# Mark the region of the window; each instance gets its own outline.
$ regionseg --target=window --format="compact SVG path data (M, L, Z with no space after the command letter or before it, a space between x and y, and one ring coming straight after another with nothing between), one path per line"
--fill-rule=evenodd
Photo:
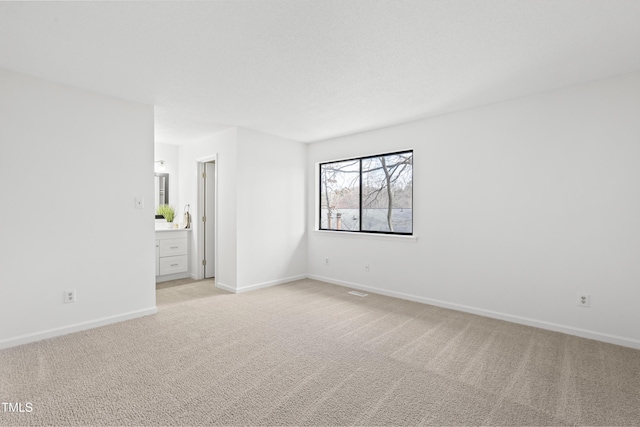
M320 229L357 232L412 235L413 223L412 199L413 193L412 182L413 150L400 152L383 154L320 164Z

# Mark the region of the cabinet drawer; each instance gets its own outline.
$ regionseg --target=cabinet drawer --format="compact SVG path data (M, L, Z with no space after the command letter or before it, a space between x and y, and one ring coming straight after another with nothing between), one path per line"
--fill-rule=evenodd
M187 255L180 255L178 256L173 256L161 258L159 260L159 271L160 275L170 274L183 272L187 271Z
M160 241L160 257L172 256L179 255L187 255L187 239L165 239Z

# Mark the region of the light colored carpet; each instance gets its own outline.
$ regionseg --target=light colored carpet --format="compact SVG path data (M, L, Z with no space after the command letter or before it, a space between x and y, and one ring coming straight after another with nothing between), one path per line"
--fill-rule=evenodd
M215 283L214 279L209 279L198 282L178 280L164 283L162 287L156 286L156 303L159 308L167 305L189 301L202 298L206 298L217 295L228 295L229 292L221 290L215 287Z
M197 280L193 279L189 277L189 278L178 279L174 280L156 283L156 290L159 290L173 287L180 286L185 284L189 284L197 282Z
M33 402L32 413L13 414L0 412L0 425L505 425L640 425L640 351L387 297L370 294L366 299L347 294L348 289L310 280L305 280L237 295L211 289L211 283L196 283L157 292L182 290L196 295L195 299L165 299L157 315L0 351L0 399L4 402ZM204 285L206 297L192 288Z

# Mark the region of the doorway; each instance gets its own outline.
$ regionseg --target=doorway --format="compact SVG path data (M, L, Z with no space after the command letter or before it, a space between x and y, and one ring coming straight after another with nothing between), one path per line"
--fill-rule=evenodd
M198 245L198 254L197 263L199 271L197 277L201 279L207 279L214 278L216 274L216 264L217 240L216 235L217 213L217 171L216 156L198 159L198 215L196 219L199 244Z

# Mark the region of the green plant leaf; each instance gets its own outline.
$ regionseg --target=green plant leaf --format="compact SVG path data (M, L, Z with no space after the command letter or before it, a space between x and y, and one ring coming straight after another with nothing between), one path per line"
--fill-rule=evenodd
M156 214L158 215L162 215L168 223L169 222L173 222L173 221L175 217L175 211L173 207L165 204L166 205L161 205L157 207Z

